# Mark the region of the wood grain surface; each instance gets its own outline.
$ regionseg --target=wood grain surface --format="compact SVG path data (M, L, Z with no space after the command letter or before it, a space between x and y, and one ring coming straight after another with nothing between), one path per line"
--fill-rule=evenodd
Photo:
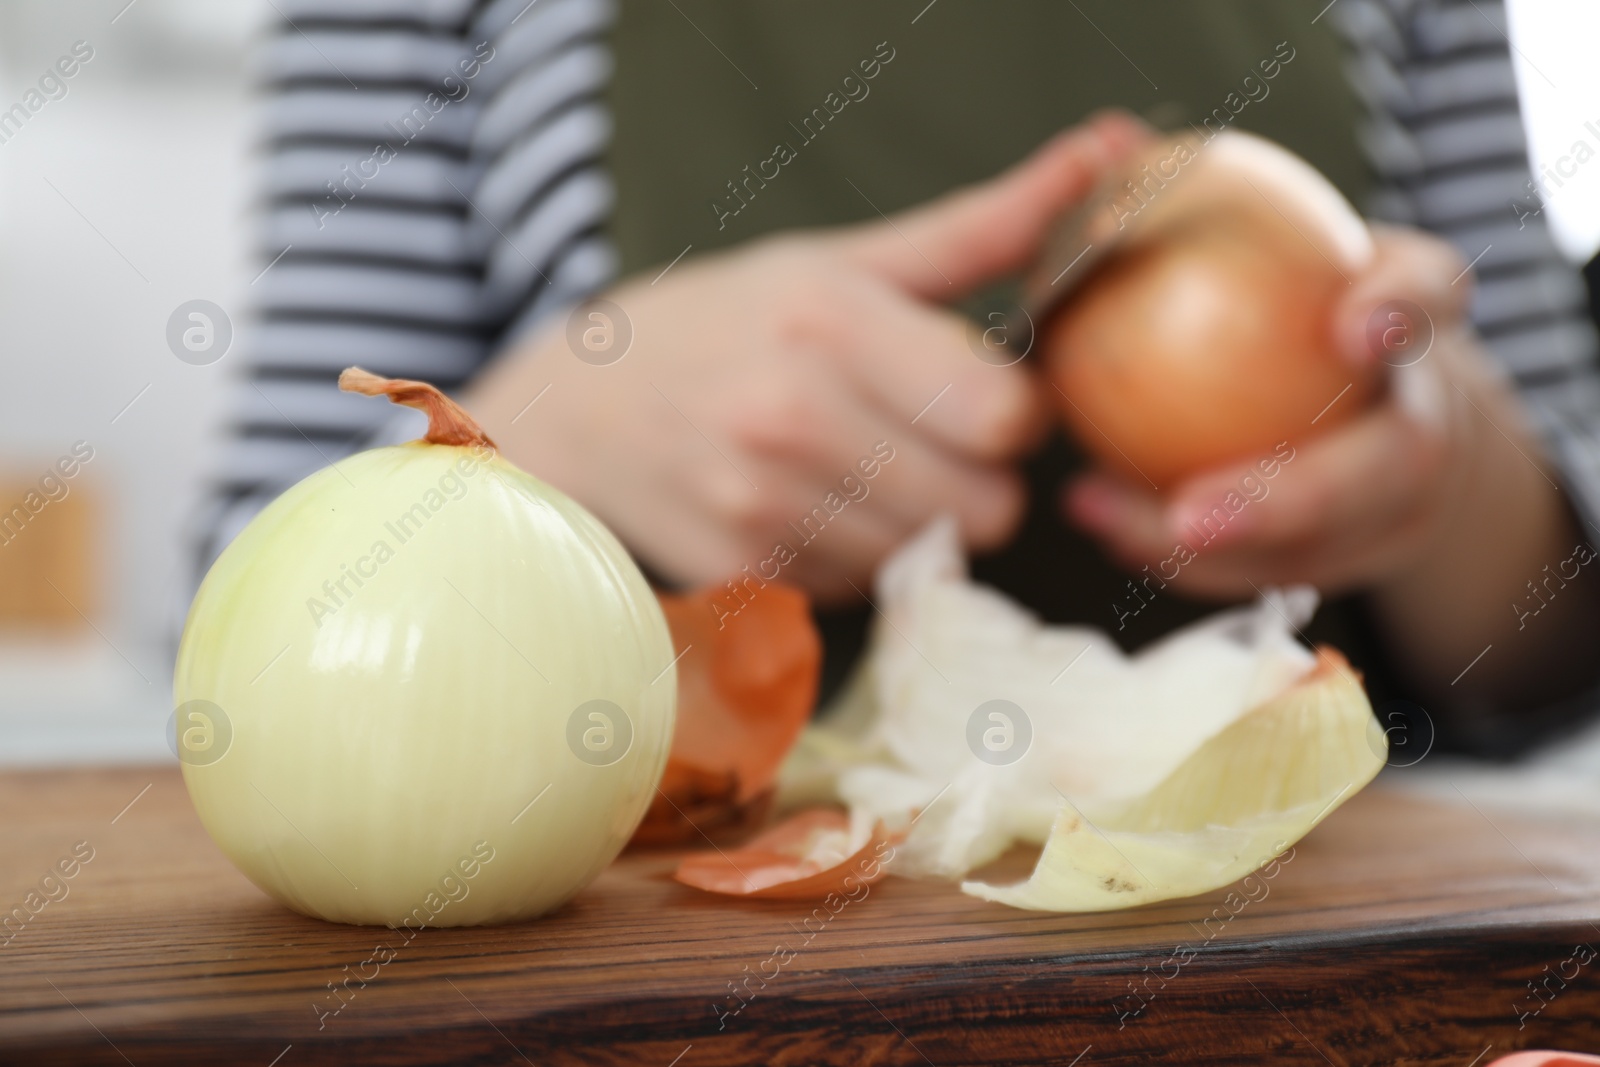
M686 1067L728 1064L1291 1064L1481 1064L1519 1047L1600 1048L1600 833L1520 821L1488 809L1428 804L1379 785L1356 797L1296 848L1274 876L1243 890L1105 915L1061 916L1016 911L963 896L949 885L890 878L841 908L717 900L668 881L673 853L630 853L555 916L515 927L424 931L408 942L394 930L337 926L288 913L237 874L203 832L175 771L155 768L0 774L0 910L20 906L59 862L93 852L29 920L0 931L0 1063L191 1064L633 1064Z

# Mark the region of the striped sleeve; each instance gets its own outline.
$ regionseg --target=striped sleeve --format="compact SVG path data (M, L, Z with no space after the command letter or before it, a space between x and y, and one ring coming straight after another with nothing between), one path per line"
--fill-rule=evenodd
M1503 4L1498 0L1345 0L1334 9L1355 48L1351 74L1370 111L1361 137L1381 181L1371 210L1378 217L1427 229L1450 241L1473 266L1477 280L1471 317L1486 347L1511 376L1566 476L1570 493L1588 521L1600 519L1600 410L1597 403L1596 336L1581 275L1561 256L1542 218L1528 216L1515 205L1526 198L1530 172Z
M1376 217L1429 230L1451 242L1474 267L1476 284L1470 315L1487 351L1508 374L1556 464L1570 502L1587 529L1600 533L1600 372L1596 365L1597 339L1581 274L1563 259L1542 217L1518 206L1528 198L1530 167L1502 0L1342 0L1331 11L1352 47L1350 78L1368 109L1361 139L1380 180L1370 211ZM1586 693L1559 707L1519 713L1515 721L1488 711L1453 725L1458 746L1490 755L1508 755L1600 707L1600 694Z
M342 393L334 387L340 369L356 363L385 376L425 378L451 391L467 383L493 353L539 321L606 285L616 272L616 256L601 231L613 204L613 187L600 162L612 129L601 98L612 67L606 36L615 13L609 0L276 0L278 19L259 46L258 276L251 286L252 314L243 333L237 393L215 479L195 526L197 578L233 536L271 499L304 476L370 443L415 436L414 415Z

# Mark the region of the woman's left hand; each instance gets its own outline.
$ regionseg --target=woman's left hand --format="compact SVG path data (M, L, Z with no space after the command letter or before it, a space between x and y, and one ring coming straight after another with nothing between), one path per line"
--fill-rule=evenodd
M1290 444L1278 454L1201 474L1163 499L1094 473L1067 489L1066 509L1131 570L1192 595L1232 599L1252 596L1268 585L1308 582L1327 594L1362 591L1398 668L1439 709L1529 709L1569 697L1597 680L1592 648L1600 633L1600 594L1591 575L1572 570L1595 556L1512 387L1482 349L1464 313L1469 295L1465 265L1448 245L1413 230L1377 230L1377 255L1336 308L1330 327L1353 369L1374 361L1387 363L1388 390L1373 407L1333 430Z
M1328 593L1377 584L1403 572L1447 537L1471 496L1491 495L1508 504L1544 497L1546 507L1560 497L1507 385L1493 373L1464 315L1471 285L1462 260L1447 244L1415 230L1383 229L1374 232L1378 255L1337 306L1330 328L1353 370L1377 361L1388 363L1389 389L1371 409L1334 429L1292 442L1277 452L1199 474L1164 498L1102 473L1089 474L1068 488L1065 502L1069 516L1101 540L1111 554L1132 571L1148 566L1165 582L1194 595L1223 598L1249 596L1265 585L1308 581Z

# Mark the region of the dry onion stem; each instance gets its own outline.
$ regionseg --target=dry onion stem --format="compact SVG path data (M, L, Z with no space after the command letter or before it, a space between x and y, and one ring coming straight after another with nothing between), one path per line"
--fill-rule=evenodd
M353 365L341 373L338 383L342 390L369 396L385 396L393 403L423 411L429 418L429 430L422 440L433 444L459 446L485 445L490 448L498 448L493 441L466 411L430 383L414 380L385 378Z

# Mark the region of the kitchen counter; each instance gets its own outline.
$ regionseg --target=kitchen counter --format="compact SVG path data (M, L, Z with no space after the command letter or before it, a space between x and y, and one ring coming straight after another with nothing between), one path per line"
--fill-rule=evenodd
M515 927L427 930L408 940L397 930L331 925L286 911L234 871L203 831L174 768L0 773L0 908L21 907L59 862L75 870L31 918L0 931L0 1063L193 1064L638 1064L673 1067L731 1064L1121 1064L1480 1064L1520 1047L1600 1048L1600 831L1529 822L1467 804L1443 806L1377 785L1357 796L1250 886L1108 915L1053 915L1017 911L963 896L951 885L889 878L846 903L739 902L705 895L669 881L675 852L630 852L554 916Z

